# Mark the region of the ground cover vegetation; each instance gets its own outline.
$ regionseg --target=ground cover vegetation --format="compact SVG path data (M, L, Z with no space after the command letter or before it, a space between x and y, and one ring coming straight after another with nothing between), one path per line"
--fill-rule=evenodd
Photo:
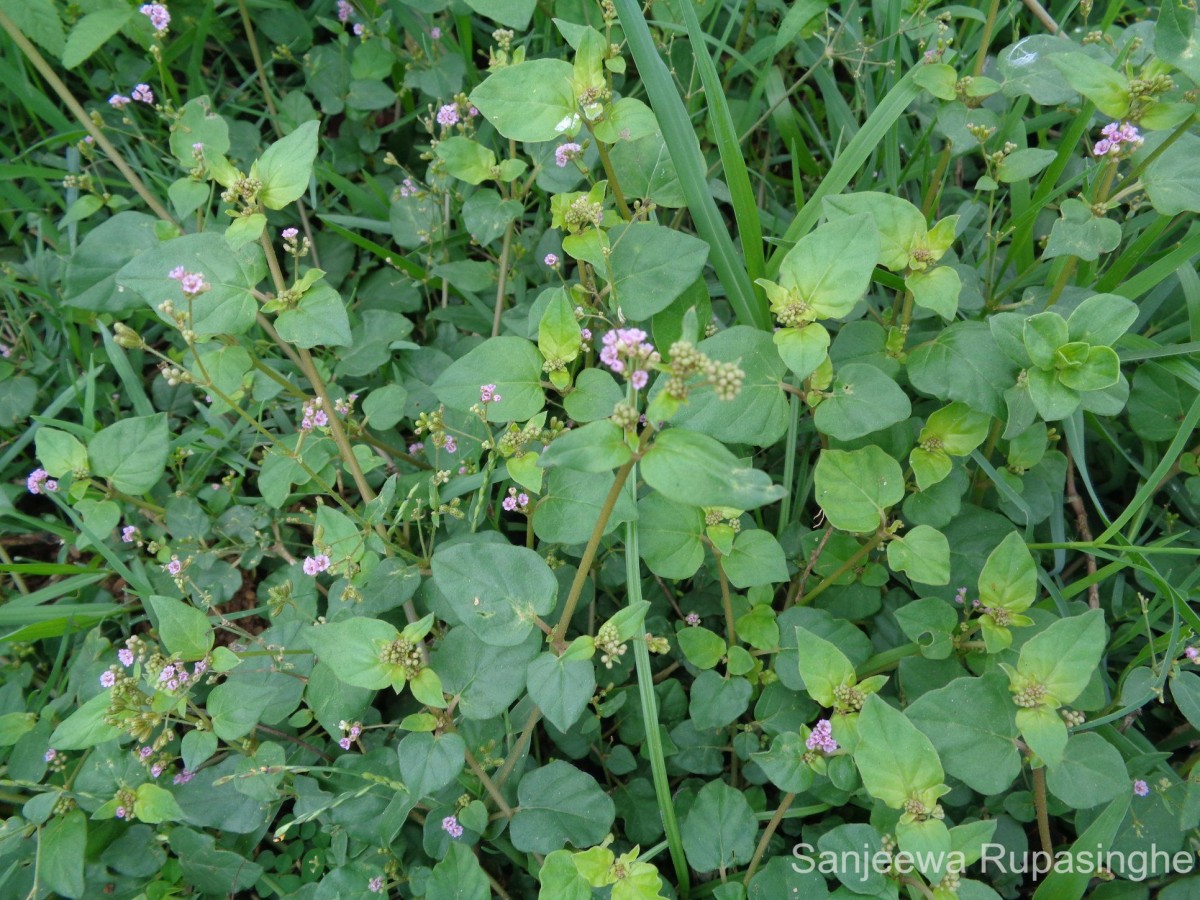
M0 807L0 893L5 897L591 898L1193 898L1200 803L1198 638L1200 254L1200 48L1194 3L778 0L403 0L325 3L4 0L0 5L0 228ZM1063 863L1035 876L1021 860L1038 850Z

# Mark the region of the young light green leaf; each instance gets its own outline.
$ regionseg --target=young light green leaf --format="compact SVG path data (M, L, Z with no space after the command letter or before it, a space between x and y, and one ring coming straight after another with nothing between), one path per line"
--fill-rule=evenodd
M903 474L897 461L873 444L854 451L822 450L815 469L815 497L830 523L841 530L862 533L872 532L881 526L884 511L904 498Z
M835 692L838 687L855 684L855 671L853 663L832 643L801 626L795 626L800 674L806 690L813 699L823 707L832 708L835 704Z
M942 765L934 746L906 715L875 695L866 698L858 720L859 740L853 754L867 792L893 809L903 809L909 801L916 800L926 806L929 813L933 812L932 805L946 790Z
M177 654L185 661L199 660L213 647L215 637L212 626L207 616L200 610L183 601L160 595L152 595L147 601L157 620L158 632L167 650L173 654Z
M470 95L471 102L502 136L513 140L531 142L549 141L571 128L577 127L577 102L572 84L573 69L570 63L553 59L539 59L501 68L487 77Z
M311 120L300 125L290 134L273 143L255 164L255 173L262 182L259 198L263 205L270 209L281 209L300 198L308 188L316 155L319 122Z

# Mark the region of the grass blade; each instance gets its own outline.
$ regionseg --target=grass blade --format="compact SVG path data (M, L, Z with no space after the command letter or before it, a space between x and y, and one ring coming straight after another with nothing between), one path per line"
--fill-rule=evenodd
M657 117L697 232L709 245L711 262L739 321L763 329L770 327L767 305L757 299L743 261L739 258L707 184L705 162L695 130L665 64L659 56L638 0L614 0L614 5L651 105Z

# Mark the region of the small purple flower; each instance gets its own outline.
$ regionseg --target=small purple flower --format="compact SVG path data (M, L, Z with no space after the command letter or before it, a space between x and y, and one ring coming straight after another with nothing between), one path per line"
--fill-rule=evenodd
M660 362L660 356L651 344L647 341L648 335L644 330L636 328L622 328L610 331L603 336L600 357L601 361L617 374L623 374L631 369L627 363L632 363L634 371Z
M352 743L350 737L342 737L338 742L339 746L346 751L350 751Z
M436 120L440 125L447 126L451 126L459 122L460 118L459 112L456 104L446 104L439 108L436 115Z
M559 261L557 255L553 253L547 253L543 260L544 264L549 267L553 267L557 265Z
M590 329L586 328L581 328L580 331L581 339L584 341L590 341L592 338L592 333Z
M168 665L161 670L158 679L160 683L166 682L175 677L176 673L176 667L173 665Z
M116 818L122 819L126 818L127 812L126 808L123 806L118 806L115 811Z
M44 761L48 763L52 762L56 758L57 754L57 750L53 748L48 748L44 754Z
M5 358L9 358L11 354L12 350L7 344L0 343L0 357Z
M696 627L700 625L701 621L701 617L695 612L689 612L685 617L686 624L691 627Z
M407 452L411 455L414 455L424 450L424 443L419 441L408 444Z
M151 766L150 771L153 778L157 779L161 775L163 770L163 766L160 763L156 763Z
M555 162L558 167L565 167L572 160L578 157L583 148L577 143L573 142L568 142L557 147L555 151Z
M454 438L450 436L447 436L445 441L444 448L448 454L453 454L457 452L457 444Z
M192 145L193 154L198 157L202 157L204 153L204 144L201 142L194 142Z
M839 746L831 733L831 722L827 719L820 719L806 740L806 747L812 750L818 750L827 754L837 751Z
M306 557L303 564L303 570L306 575L313 576L325 571L329 568L330 560L326 554L319 554L312 557Z
M131 667L133 665L135 657L131 649L127 648L123 648L118 651L118 658L121 664L127 668Z
M140 83L134 87L132 94L132 100L148 104L153 104L154 100L154 96L152 90L148 84Z
M108 102L111 107L118 110L122 110L132 101L130 97L118 93L110 96Z
M353 10L351 4L345 0L338 0L337 5L337 17L340 22L345 23L350 19Z
M313 422L316 427L325 427L328 425L329 421L327 414L322 410L317 410L313 417Z
M1151 792L1146 780L1138 779L1133 782L1133 793L1140 797L1145 797Z
M485 404L489 403L498 402L502 399L500 395L496 394L496 384L488 384L480 386L481 402Z
M635 370L631 377L631 382L636 390L641 390L648 384L648 373L643 370Z
M186 273L180 281L180 284L184 294L190 297L194 297L210 289L210 285L206 281L203 275L198 273Z
M364 35L365 31L365 26L361 23L355 23L352 28L354 35L360 37Z
M1188 647L1185 651L1185 655L1188 660L1193 663L1200 661L1200 650L1196 647Z
M136 540L137 530L136 526L128 525L122 529L121 534L122 542L131 543Z
M373 893L381 893L383 889L383 876L377 876L370 879L368 883L368 890Z
M281 234L282 239L287 242L294 241L297 239L299 233L297 228L293 227L290 227L283 230Z
M462 836L463 832L463 828L459 823L455 815L445 817L442 821L441 827L452 838L458 838Z
M207 657L196 662L193 671L193 678L197 677L207 671L208 665Z
M36 495L51 490L49 487L49 477L47 472L42 468L37 468L27 476L26 485L28 493Z
M172 692L178 689L179 685L179 681L173 678L166 683L167 689Z
M967 587L963 586L958 588L955 595L954 600L955 604L964 605L967 591Z
M502 502L502 508L507 511L512 512L527 512L530 500L529 496L525 492L518 493L516 488L509 487L508 491L508 495Z
M146 759L152 755L153 751L152 747L148 746L144 746L140 748L139 755L142 760Z
M182 785L187 783L193 778L195 773L189 770L185 769L180 773L174 776L173 783L177 785Z
M399 193L401 197L407 197L415 195L418 190L417 186L411 177L406 177L401 183L399 189Z
M116 676L114 672L110 670L107 670L102 673L99 680L102 687L107 688L113 687L116 681Z
M180 576L182 569L182 564L177 557L173 557L165 567L167 572L173 576Z
M171 270L168 274L168 278L178 281L181 281L186 274L186 270L184 266L180 265Z
M430 36L432 40L440 40L442 36L442 32L440 27L434 26L430 32Z
M157 3L145 4L139 8L139 12L148 17L156 32L156 36L160 37L167 32L171 18L167 9L164 5Z
M1119 145L1108 139L1102 139L1096 143L1093 149L1094 156L1102 157L1119 150Z
M478 117L480 111L473 105L469 107L468 114L469 117L472 118Z

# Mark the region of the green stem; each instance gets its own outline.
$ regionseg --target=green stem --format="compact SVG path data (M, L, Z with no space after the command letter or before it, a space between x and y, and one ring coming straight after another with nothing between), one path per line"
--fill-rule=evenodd
M676 875L678 893L686 900L690 893L690 876L667 775L648 647L644 640L635 639L632 643L648 753L658 805ZM642 600L640 560L637 521L627 522L625 547L627 592L629 606L637 606ZM634 482L630 483L630 492L633 493Z
M589 122L588 129L596 145L598 153L608 181L608 186L612 191L618 210L625 221L631 220L631 213L617 179L616 172L612 164L606 145L596 137Z
M980 43L973 69L973 75L977 77L983 74L987 53L993 33L1000 4L1000 0L991 0Z
M504 308L504 302L507 285L507 280L511 247L515 226L515 222L509 222L504 234L499 265L499 270L491 337L499 336L501 328L501 318Z
M794 793L788 793L784 796L759 841L743 879L743 884L748 887L752 877L768 846L770 840L796 796Z
M1049 826L1045 772L1045 768L1037 768L1032 770L1034 803L1037 816L1039 838L1044 852L1050 857L1053 853L1053 845Z
M797 601L797 605L803 606L809 603L835 583L837 579L855 567L883 542L887 532L881 528L873 535L869 541L865 544L832 573Z

